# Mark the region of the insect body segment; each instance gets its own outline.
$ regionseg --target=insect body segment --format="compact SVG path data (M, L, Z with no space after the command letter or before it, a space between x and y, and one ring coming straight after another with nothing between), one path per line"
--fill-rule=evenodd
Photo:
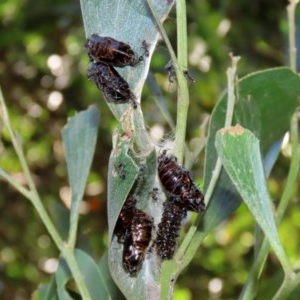
M87 77L95 83L99 90L103 92L108 101L117 104L132 102L133 108L137 108L136 97L132 92L126 80L122 78L118 72L113 68L116 67L135 66L144 57L138 57L128 44L116 40L110 37L102 37L97 34L94 34L85 41L85 48L91 61L91 65L87 71Z
M97 34L92 34L92 36L86 40L85 47L87 52L92 61L106 63L116 67L134 66L142 60L144 59L141 55L139 58L129 45L123 42L114 39L110 37L102 37Z
M136 212L136 206L135 208L136 203L136 199L133 195L129 195L126 200L119 215L116 225L114 233L116 234L119 243L124 243L127 236L131 229L131 225L134 215Z
M151 236L153 224L153 219L145 213L135 207L136 203L136 199L133 195L129 195L126 200L119 215L115 229L114 234L118 237L118 242L124 244L123 249L123 267L128 273L132 274L138 271L144 259L146 252L151 240Z
M172 258L176 249L177 243L176 239L179 235L180 226L183 219L186 215L187 211L184 207L175 201L172 198L168 201L164 202L164 208L162 217L161 221L158 226L157 236L154 242L156 246L157 253L163 260Z
M145 256L146 250L151 240L151 233L153 224L153 220L146 214L142 211L137 209L135 214L132 220L131 227L125 242L123 252L123 265L125 270L131 274L137 272Z
M135 109L137 107L135 95L131 91L128 84L119 74L114 68L107 64L99 63L92 63L90 67L89 67L87 71L87 75L88 79L94 82L100 91L102 91L107 98L108 101L118 104L121 103L126 103L129 101L131 101Z
M158 158L158 174L161 182L164 187L169 194L178 201L182 203L187 210L194 211L199 213L205 210L204 197L202 193L195 184L191 176L190 172L179 165L175 156L167 156L164 151Z
M200 213L205 210L204 196L194 182L189 171L179 165L175 156L167 156L164 150L158 158L158 173L161 183L165 189L168 197L163 206L163 212L161 221L158 225L158 229L156 238L154 242L158 256L160 256L162 260L172 258L175 252L177 244L177 238L179 235L180 225L188 210Z

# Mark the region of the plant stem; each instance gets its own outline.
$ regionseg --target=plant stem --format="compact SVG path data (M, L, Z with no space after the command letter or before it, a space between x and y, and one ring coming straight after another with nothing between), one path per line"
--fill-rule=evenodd
M62 248L62 241L54 226L49 217L40 199L27 164L23 150L12 128L9 117L7 109L3 97L1 89L0 92L0 104L1 114L3 122L7 129L11 139L11 141L16 152L29 187L28 193L26 193L26 197L30 200L38 212L44 224L59 250L63 249ZM17 187L18 191L22 189L22 187ZM14 186L18 185L18 183L14 182ZM12 180L8 181L12 183Z
M23 150L13 130L11 125L9 116L5 102L3 97L1 87L0 90L0 111L3 123L7 129L10 136L11 141L16 152L29 187L29 191L25 189L21 186L8 175L3 170L0 175L4 178L10 183L22 194L30 201L35 208L39 215L48 232L59 250L67 262L79 290L84 299L90 300L88 291L82 277L81 273L79 271L77 263L74 257L74 253L69 250L65 251L66 248L61 238L51 220L40 198L32 177L27 163L25 157Z
M289 299L289 297L293 290L299 286L300 280L300 274L299 272L296 276L293 272L292 274L286 275L283 282L275 295L272 299L275 300L282 300Z
M185 144L186 130L188 112L189 104L189 94L187 81L184 76L182 71L176 72L178 84L178 91L177 114L177 120L175 136L175 154L177 157L180 164L182 164L183 157ZM176 9L177 31L177 54L178 64L186 70L187 68L187 31L186 8L186 0L176 0Z
M82 299L85 300L90 300L92 299L87 288L82 275L79 269L76 259L75 260L74 249L70 248L66 245L61 253L64 258L66 261L74 279L76 283Z
M241 57L237 57L231 56L232 61L232 65L227 71L227 80L228 92L226 115L224 124L224 128L228 128L231 125L233 116L235 101L236 103L236 97L235 86L236 76L237 64L240 58ZM206 201L206 205L208 205L219 177L222 168L222 164L220 158L218 158L214 169L212 173L212 176L209 185L205 194Z
M175 139L175 145L174 154L178 159L178 163L182 164L184 148L185 146L185 139L187 116L188 109L189 103L189 98L188 87L186 79L180 67L182 65L187 65L186 60L187 60L186 55L182 61L178 62L175 54L171 44L167 35L152 5L151 1L147 0L147 3L154 18L158 27L159 31L163 38L165 42L169 52L177 78L178 88L177 122L176 126ZM186 30L186 13L185 4L184 0L179 0L176 2L177 7L177 30L180 30L181 34L187 35ZM185 37L185 40L181 40L183 44L179 47L178 51L178 55L183 56L187 51L187 37ZM178 9L184 9L184 17L182 11L178 11ZM180 24L179 26L183 26L183 29L179 28L178 24ZM178 39L184 38L177 36L177 40ZM181 50L181 46L184 50Z
M175 125L171 115L167 107L166 102L163 95L161 90L152 72L149 72L146 80L147 84L150 89L156 103L162 115L172 130L175 131Z
M235 88L236 76L237 64L240 58L241 57L229 55L231 56L232 62L232 66L228 69L226 73L227 73L228 98L227 105L226 116L225 121L224 128L229 128L227 127L231 126L233 116L235 101L236 103L236 97Z
M202 218L202 215L199 215L189 230L187 234L175 255L175 258L182 262L180 269L181 269L189 263L194 256L202 240L203 235L199 232L199 239L198 236L198 226ZM240 58L238 57L231 56L232 61L232 65L227 71L228 93L228 97L226 114L224 126L225 128L230 126L232 121L234 106L236 100L235 93L235 88L236 74L237 64ZM208 205L221 172L222 166L221 160L218 158L215 165L209 185L205 193L205 199L206 205ZM193 244L190 243L193 239Z
M296 7L299 2L299 0L289 0L290 3L287 7L287 11L289 27L289 59L290 67L295 73L296 71L296 59L297 51L295 39L295 11Z
M194 256L198 248L204 237L201 232L198 232L198 226L202 218L202 215L199 215L192 226L190 228L178 250L175 255L176 260L182 261L180 268L181 269L186 266L191 260ZM228 93L228 100L225 120L224 125L225 129L231 125L233 115L235 100L236 102L235 88L237 64L240 58L241 57L237 57L231 56L232 65L227 71ZM222 164L220 159L218 158L211 177L208 188L205 192L205 201L207 206L211 199L214 189L219 177L222 168ZM193 243L190 242L193 241Z
M26 198L30 200L31 195L30 191L29 191L22 186L16 181L15 181L13 177L12 177L7 173L4 170L0 169L0 176L4 179L9 183L17 190Z

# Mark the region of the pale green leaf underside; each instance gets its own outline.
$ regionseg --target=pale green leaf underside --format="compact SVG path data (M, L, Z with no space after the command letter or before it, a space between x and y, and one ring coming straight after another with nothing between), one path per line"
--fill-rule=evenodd
M143 40L148 44L149 56L145 56L143 61L134 67L117 68L119 73L128 83L139 101L143 85L146 79L152 54L159 38L159 34L155 22L152 18L146 0L80 0L86 36L87 37L94 33L104 36L108 36L129 44L134 51L139 55L143 55L144 51L142 47ZM159 18L163 21L171 9L173 2L172 0L165 1L157 0L152 0L153 5ZM128 105L108 103L115 116L119 119L126 109ZM99 99L101 97L99 91Z
M78 214L79 204L82 199L84 192L87 179L93 159L99 123L99 111L93 106L92 106L86 110L79 113L70 119L62 132L63 142L64 143L66 160L69 179L72 195L72 202L71 215Z
M237 190L253 215L256 221L263 230L279 259L285 256L284 251L278 237L277 229L275 223L271 202L267 188L260 150L259 141L252 132L238 125L227 130L223 129L217 132L216 139L216 148L219 156L226 171Z
M290 118L296 108L299 104L300 86L300 77L288 68L282 67L262 71L251 74L239 80L237 88L237 100L233 117L233 125L238 123L253 132L260 142L260 149L264 160L272 147L277 142L277 150L280 145L278 142L289 128ZM203 219L201 226L204 236L222 221L240 205L241 201L240 197L225 171L222 170L218 183ZM215 146L215 136L217 131L224 126L227 103L227 94L224 94L214 109L210 123L209 133L206 152L205 167L204 190L206 190L212 175L217 159L217 152ZM273 157L273 163L277 159ZM270 170L271 166L266 168ZM278 151L274 151L275 155Z

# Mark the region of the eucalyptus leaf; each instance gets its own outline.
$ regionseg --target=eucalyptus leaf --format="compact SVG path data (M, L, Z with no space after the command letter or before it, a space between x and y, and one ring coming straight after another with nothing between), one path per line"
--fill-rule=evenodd
M278 155L280 147L280 142L285 132L289 129L290 119L291 116L299 104L300 84L300 77L288 68L282 67L262 71L251 74L239 80L237 88L237 100L233 117L233 124L239 123L244 127L252 131L260 141L260 148L263 158L264 168L268 175ZM240 205L241 199L226 172L222 170L215 190L213 195L199 228L205 235L222 221ZM224 126L227 103L227 94L224 94L214 109L210 123L206 153L205 164L204 190L206 190L212 175L217 159L217 154L215 146L215 136L217 131ZM242 159L236 156L235 159Z
M57 201L56 199L50 203L49 208L53 222L56 228L62 239L63 240L67 240L69 229L70 210L60 201Z
M155 186L156 164L156 152L152 151L148 156L139 161L140 157L132 157L129 148L129 144L122 140L119 145L115 147L110 159L109 168L108 197L109 235L111 241L109 250L108 261L111 274L116 283L127 299L150 299L154 296L158 298L159 290L156 279L159 268L158 265L157 257L151 253L147 253L140 270L132 276L123 269L123 249L124 245L117 242L117 238L112 234L121 209L129 193L134 194L137 200L137 207L150 215L157 215L158 220L161 214L159 205L153 202L151 192Z
M79 113L70 119L62 132L63 141L65 149L67 166L70 185L72 193L71 220L75 220L78 214L80 200L81 202L83 196L87 179L93 158L97 136L97 134L99 123L99 113L96 107L92 106L86 110Z
M35 300L58 300L58 299L56 291L56 287L55 276L52 276L49 284L40 284L38 288L33 294L33 295L32 299Z
M121 123L114 136L114 145L109 164L108 181L108 206L109 238L111 242L109 250L109 265L112 276L127 299L148 299L158 297L159 289L154 281L157 273L156 258L148 254L138 274L131 276L124 271L122 261L122 253L123 245L119 244L113 236L113 231L119 214L123 204L130 192L134 193L138 200L137 207L149 213L160 209L155 206L148 205L152 190L155 184L156 164L156 156L153 145L149 138L145 127L142 112L139 106L136 110L126 104L107 103L114 115ZM134 67L115 68L128 83L139 104L143 85L147 76L151 57L159 37L159 31L146 1L132 0L120 0L116 1L106 0L101 1L93 0L81 0L81 6L86 34L87 38L94 33L104 36L108 36L128 44L139 56L144 54L144 60ZM173 1L166 1L152 0L151 2L161 22L166 18L173 4ZM147 50L143 49L146 44Z
M66 290L66 286L67 282L71 279L71 276L69 271L64 262L65 261L60 260L60 263L58 268L55 274L55 277L57 289L57 295L59 300L72 300L72 299Z
M75 249L74 255L82 276L84 278L85 284L92 299L113 299L108 288L106 279L107 275L106 273L102 271L92 257L85 252L79 249ZM73 299L69 293L66 288L67 283L73 278L68 267L64 259L60 259L59 266L55 274L56 288L58 299Z
M109 162L108 181L108 201L107 205L108 215L108 220L109 240L112 240L113 231L122 207L125 200L132 188L138 176L139 171L139 167L133 159L128 153L128 144L125 142L120 145L121 149L118 149L112 152ZM120 152L117 155L116 152Z
M129 84L131 89L136 96L139 103L142 88L147 76L151 57L159 37L159 33L148 6L146 0L90 0L80 0L86 37L90 37L94 33L104 36L108 36L128 44L138 55L142 55L146 52L143 48L143 41L147 46L147 55L144 55L144 60L134 67L116 68L120 74ZM167 16L174 2L173 0L164 1L156 0L150 0L153 5L160 20L163 21ZM121 104L107 103L117 119L119 120L130 104ZM139 115L141 113L138 107Z
M108 264L108 251L105 251L105 252L102 256L98 264L100 271L103 276L104 277L107 288L109 290L109 294L112 300L113 299L124 300L126 299L119 289L117 285L115 283L110 273L109 267Z
M103 274L94 259L85 252L79 249L75 249L75 257L82 275L85 281L87 288L92 299L113 299L110 294L105 278L106 278L106 274Z
M285 269L287 260L283 247L279 240L278 234L273 214L273 209L266 184L266 180L262 163L259 142L252 132L238 125L226 129L222 129L217 132L216 137L216 147L218 154L227 173L254 217L268 239L284 268Z

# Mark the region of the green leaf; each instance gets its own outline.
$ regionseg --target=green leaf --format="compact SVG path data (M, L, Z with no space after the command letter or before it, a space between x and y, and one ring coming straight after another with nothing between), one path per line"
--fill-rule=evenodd
M82 276L84 279L87 288L92 299L113 299L110 294L106 281L107 274L102 272L97 264L92 257L85 252L79 249L75 249L74 254L79 268ZM61 259L59 265L58 269L55 274L56 283L57 287L57 294L60 299L72 299L66 289L66 285L71 278L72 280L72 276L65 262L65 260Z
M105 278L107 275L102 273L94 259L85 252L79 249L75 249L75 257L82 275L84 279L90 295L92 299L113 299L109 293Z
M264 162L266 170L270 171L273 163L274 163L279 152L280 143L278 142L289 128L290 118L295 109L299 105L300 83L300 77L287 68L276 68L251 74L243 78L238 82L237 95L237 101L234 113L233 124L239 123L244 127L250 130L259 138L261 152L264 158ZM238 207L241 203L241 199L235 188L224 170L222 170L218 183L200 226L202 231L206 234L216 226ZM204 190L206 190L212 175L213 170L217 159L217 154L215 146L215 135L217 131L224 126L227 103L227 94L225 94L215 107L211 118L206 152L205 167Z
M50 202L49 209L53 222L57 231L63 240L67 240L69 229L70 210L60 201L55 200Z
M109 250L109 265L112 276L120 289L128 299L149 299L159 291L154 278L157 274L157 263L152 254L148 254L137 276L131 276L124 271L122 264L122 253L123 245L117 243L116 238L113 238L113 231L122 206L132 188L138 200L137 207L152 215L153 211L160 211L153 205L149 204L150 194L154 186L156 170L156 156L153 145L145 128L142 112L140 106L134 110L126 104L108 104L114 115L121 123L114 137L114 146L109 163L108 186L108 208L109 238L111 242ZM149 54L141 63L134 67L117 68L118 72L128 83L132 91L136 96L139 104L143 85L147 76L151 57L160 35L156 24L146 1L130 0L119 0L115 1L107 0L81 0L81 5L86 35L88 38L92 33L97 33L103 36L108 36L129 44L139 56L145 52L142 48L143 42L146 42ZM150 0L161 22L166 18L175 1ZM141 176L141 169L145 170Z
M126 273L123 267L122 254L124 245L117 242L117 238L113 236L113 231L121 209L129 193L133 193L137 199L137 207L150 215L156 215L159 217L162 213L156 213L159 209L158 204L154 204L152 200L151 192L155 183L155 176L157 167L156 162L156 153L154 149L148 156L133 156L133 152L129 151L130 142L123 137L114 148L109 163L108 192L108 204L109 238L111 242L108 255L108 259L111 275L120 289L127 299L148 299L152 293L157 293L159 289L155 285L156 277L158 269L157 257L151 253L147 254L143 262L140 270L133 277Z
M59 300L72 300L72 299L66 290L66 285L68 281L69 281L71 277L70 273L66 267L63 261L61 260L59 264L59 266L55 274L55 277L57 289L57 295Z
M252 132L238 125L226 129L222 129L216 133L216 148L219 156L226 171L237 190L252 213L257 222L264 232L275 252L282 264L284 269L289 270L289 264L283 248L279 240L278 234L272 210L271 201L266 185L266 181L260 152L259 141Z
M109 294L111 298L112 299L125 300L125 298L119 289L111 276L108 264L108 251L106 251L101 258L99 264L98 263L100 271L103 276L104 277L107 288L109 290Z
M55 276L52 276L49 284L43 284L39 285L38 289L33 293L33 295L32 299L35 300L58 300L57 294L56 291L56 287Z
M62 132L63 141L65 149L67 166L70 185L72 193L71 220L71 223L77 219L80 201L81 201L83 196L87 179L90 169L94 153L99 123L99 113L96 107L92 106L86 110L79 113L70 119Z
M139 100L143 85L146 79L152 54L159 38L159 33L157 27L149 9L146 1L132 0L117 0L113 1L109 0L80 0L86 36L88 37L95 33L105 36L109 36L121 41L129 44L138 55L142 55L144 52L142 44L145 40L148 46L149 56L144 56L144 60L134 67L117 68L120 74L129 84L131 89ZM163 21L167 16L173 4L173 0L169 1L152 0L152 3L160 20ZM108 103L116 118L120 119L123 114L128 107L128 105Z
M108 181L108 201L107 205L108 215L108 220L109 240L111 241L113 233L114 228L116 223L121 209L125 200L138 176L139 168L136 163L128 153L128 146L127 142L123 142L119 147L112 152L109 162Z

